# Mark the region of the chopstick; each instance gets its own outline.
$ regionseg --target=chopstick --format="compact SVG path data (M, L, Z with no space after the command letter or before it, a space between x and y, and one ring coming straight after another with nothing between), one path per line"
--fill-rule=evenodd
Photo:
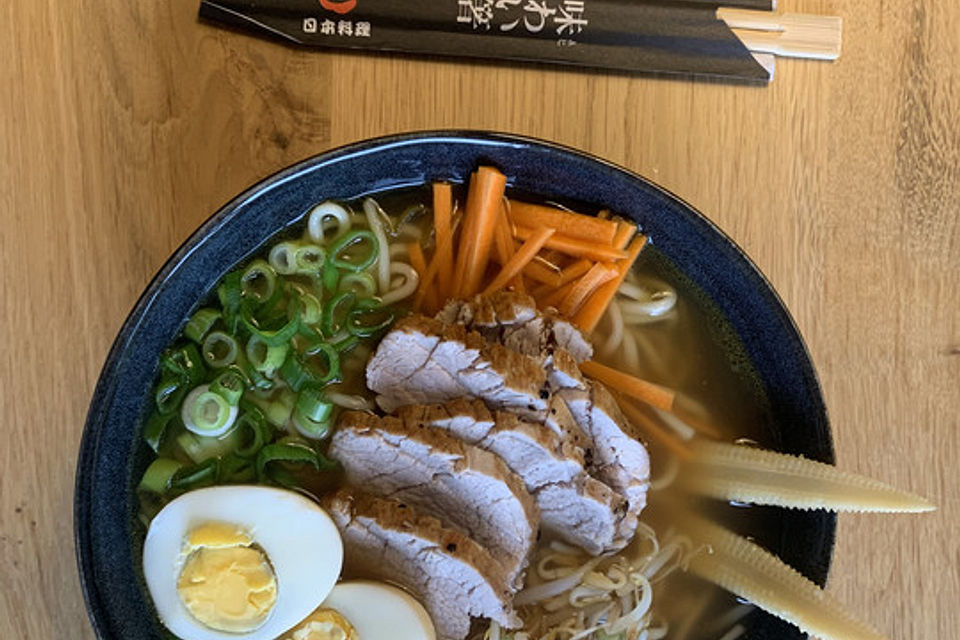
M716 12L717 18L725 22L748 49L755 54L770 54L778 56L828 60L835 60L840 56L842 39L842 17L757 11L719 7Z

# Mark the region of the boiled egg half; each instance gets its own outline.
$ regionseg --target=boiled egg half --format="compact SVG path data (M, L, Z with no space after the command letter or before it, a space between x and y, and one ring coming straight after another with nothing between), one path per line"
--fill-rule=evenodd
M143 569L147 586L161 621L172 633L184 640L274 640L313 612L330 594L342 568L343 550L340 535L331 519L317 504L294 492L258 486L221 486L191 491L173 500L160 511L150 524L143 549Z
M298 625L282 636L282 640L435 640L435 631L429 615L420 603L406 592L385 583L366 581L345 581L336 585L321 606Z

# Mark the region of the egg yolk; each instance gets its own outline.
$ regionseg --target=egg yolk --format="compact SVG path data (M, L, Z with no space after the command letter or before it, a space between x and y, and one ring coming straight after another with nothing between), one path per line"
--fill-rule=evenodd
M357 633L348 620L337 611L326 608L319 608L297 626L294 630L284 637L284 640L357 640Z
M277 582L273 571L264 553L253 546L253 541L247 534L228 524L210 523L192 530L186 538L184 551L187 557L178 579L177 590L182 602L196 620L213 629L229 632L242 633L251 631L263 624L277 600Z

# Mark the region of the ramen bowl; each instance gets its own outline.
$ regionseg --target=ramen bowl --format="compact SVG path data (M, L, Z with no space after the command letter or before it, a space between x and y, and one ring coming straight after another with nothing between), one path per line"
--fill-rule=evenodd
M170 637L156 618L140 572L141 538L135 487L150 458L138 431L162 350L176 337L184 322L222 276L251 255L280 230L300 220L312 204L331 197L345 200L467 175L481 162L500 167L517 191L566 201L599 204L637 222L662 254L725 319L750 362L769 405L767 439L777 450L833 463L832 441L820 387L808 352L793 321L775 291L745 254L704 216L677 197L636 174L592 156L551 143L509 135L463 131L444 131L400 135L370 140L323 153L284 170L251 187L212 215L171 257L147 287L123 325L105 362L89 410L78 459L75 495L75 538L81 584L96 635L105 640ZM759 541L793 567L822 586L827 578L835 533L836 516L820 511L768 510ZM756 610L743 621L750 638L803 638L795 627Z

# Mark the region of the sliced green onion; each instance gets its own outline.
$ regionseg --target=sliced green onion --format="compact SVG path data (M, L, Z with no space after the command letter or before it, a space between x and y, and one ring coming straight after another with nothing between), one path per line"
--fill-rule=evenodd
M300 294L301 312L300 316L301 320L301 329L306 325L313 325L320 322L322 315L322 305L320 301L317 297L310 293L306 293Z
M337 268L352 272L360 272L370 267L377 259L379 255L379 245L376 235L370 230L358 230L347 233L331 245L329 256L330 263ZM369 245L365 252L357 256L353 255L355 247L364 243Z
M265 391L273 388L274 382L270 379L262 375L247 359L244 351L239 351L237 355L237 360L236 365L243 374L247 377L249 385L256 391Z
M337 292L341 275L339 269L328 260L324 267L322 274L322 283L324 288L331 293Z
M269 330L261 329L257 322L253 317L249 309L246 308L241 311L241 318L245 326L251 333L259 338L269 346L278 346L288 342L298 331L300 324L300 316L299 312L291 313L287 322L281 327L275 330Z
M219 460L216 458L210 458L194 466L181 468L171 478L169 483L170 489L176 490L187 491L203 487L214 485L219 474Z
M319 389L312 387L305 387L300 392L297 398L296 410L299 414L307 417L311 420L317 422L329 421L333 412L334 406Z
M164 494L169 488L171 479L179 469L183 467L182 463L168 458L157 458L147 467L137 488L142 491L147 491L158 494Z
M295 256L296 272L302 274L312 274L319 273L324 267L327 256L326 252L320 247L316 245L309 244L299 246L296 250Z
M332 421L315 421L295 411L292 420L294 426L298 432L305 437L319 440L328 436L332 429Z
M252 335L247 343L245 352L248 361L252 367L262 374L268 377L272 377L274 372L283 364L290 346L286 343L274 346L267 344L263 339L256 335Z
M222 372L210 383L210 390L223 398L232 406L237 405L246 385L245 377L237 370L233 369Z
M200 436L215 437L225 434L233 425L238 414L238 408L229 404L226 399L210 390L210 385L200 385L191 391L185 398L181 412L181 418L187 430Z
M333 343L333 347L340 355L342 361L344 355L350 352L354 348L360 344L360 338L354 335L349 335L342 340Z
M186 380L189 386L196 384L204 379L206 372L202 359L195 345L187 344L179 348L168 350L161 358L162 368L179 378Z
M218 331L213 331L208 334L204 340L202 346L204 359L210 367L217 369L225 367L235 362L238 354L238 345L236 339L232 336L224 332Z
M250 398L253 403L262 411L265 418L268 423L278 428L284 428L288 423L296 402L296 394L290 388L282 388L267 397L261 397L251 394Z
M312 343L301 353L292 352L284 363L279 372L281 377L293 391L298 392L306 385L321 387L327 384L341 381L341 371L339 354L335 347L327 342L321 340Z
M256 469L253 461L245 459L234 453L231 453L220 459L217 475L217 483L239 483L252 482L256 477Z
M346 291L335 296L327 303L323 309L321 321L321 330L328 338L340 332L347 320L357 298L356 294L351 291Z
M269 300L273 297L277 284L277 277L276 272L265 260L255 260L243 271L241 282L241 290L244 297L251 298L258 302L263 303Z
M242 275L239 271L234 271L227 274L217 289L218 298L223 309L223 317L228 331L235 332L237 328L242 297L241 283Z
M187 390L185 380L181 377L173 377L165 376L156 387L154 398L157 411L162 415L168 416L175 413Z
M166 414L158 413L153 413L144 425L143 434L144 441L149 445L154 452L158 452L160 447L169 428L169 425L175 416L174 412Z
M297 267L295 256L300 243L287 241L279 243L272 248L269 254L268 259L270 265L278 274L287 275L296 273Z
M356 273L347 273L341 277L339 285L339 291L343 292L348 291L354 292L358 297L367 298L376 295L377 289L375 280L371 274L367 272L358 272Z
M222 316L219 310L208 308L201 308L192 315L184 329L184 335L198 344L202 343L205 335L211 330L213 326Z
M362 338L370 338L378 335L391 326L395 319L395 313L388 307L383 306L377 301L370 298L359 301L349 312L346 323L346 328L352 335Z
M317 453L314 449L301 439L292 437L288 437L276 443L267 445L261 449L257 457L257 477L262 480L271 479L286 485L295 484L291 475L287 473L276 473L277 469L268 468L278 463L288 464L308 465L317 471L327 471L336 468L336 463Z
M257 407L253 406L246 409L238 418L236 429L240 443L235 453L241 457L248 458L255 456L260 449L268 442L272 435L272 427L268 425L265 416Z

